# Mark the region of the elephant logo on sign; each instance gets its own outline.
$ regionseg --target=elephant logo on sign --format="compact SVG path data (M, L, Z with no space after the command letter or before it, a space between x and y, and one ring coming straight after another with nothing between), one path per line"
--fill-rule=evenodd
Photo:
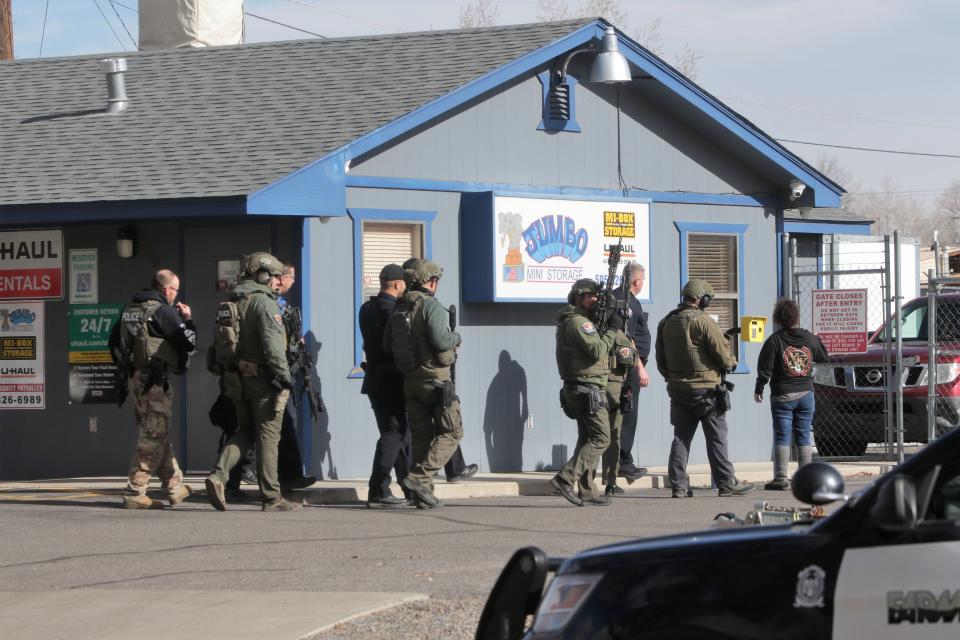
M502 272L502 279L506 282L522 282L524 278L524 266L520 250L523 228L522 217L520 213L498 212L498 231L501 247L506 240L508 248Z

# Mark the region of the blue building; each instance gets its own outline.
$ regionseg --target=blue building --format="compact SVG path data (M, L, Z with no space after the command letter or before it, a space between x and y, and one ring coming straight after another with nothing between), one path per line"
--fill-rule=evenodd
M683 282L693 276L710 279L719 293L712 310L726 328L745 315L767 316L781 287L781 234L868 231L869 223L815 212L839 206L842 189L724 104L619 31L611 38L628 62L628 80L615 85L589 80L609 24L599 19L512 26L126 54L126 106L107 113L98 56L0 62L0 242L49 242L48 263L17 263L13 254L0 257L0 304L40 308L40 409L0 409L0 479L124 473L136 436L130 407L118 410L97 374L79 316L105 317L164 266L176 271L200 329L201 349L209 348L214 310L241 254L265 249L298 265L293 302L302 305L308 338L319 348L317 371L328 412L301 436L314 473L348 478L367 475L377 432L367 400L360 393L362 350L355 320L360 303L376 292L379 268L413 255L430 257L445 267L438 298L457 305L464 341L456 374L464 416L466 457L488 471L552 467L575 445L576 430L557 405L559 382L554 361L554 315L573 278L606 275L605 254L623 237L624 257L644 263L648 276L641 299L653 325L676 305ZM206 417L217 383L203 368L202 354L178 384L175 446L184 469L207 470L214 459L218 434ZM768 408L749 401L758 344L740 343L730 447L733 460L767 460L771 443ZM641 416L634 454L640 464L664 464L672 435L663 381L655 374L639 400ZM43 302L3 278L33 268L58 270L63 286L42 291ZM81 260L93 261L92 278L82 275ZM693 461L705 459L703 449L694 448Z

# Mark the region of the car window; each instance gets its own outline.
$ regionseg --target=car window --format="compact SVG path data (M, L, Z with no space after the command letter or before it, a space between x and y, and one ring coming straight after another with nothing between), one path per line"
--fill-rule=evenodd
M927 306L924 302L903 308L902 327L903 325L902 337L903 341L926 341L928 337L928 330ZM937 341L960 341L960 303L952 302L938 302L937 307ZM895 322L892 320L885 325L882 334L876 339L880 341L886 340L891 336L896 337Z
M931 499L930 505L925 520L950 520L960 523L960 464L954 463L944 467L938 480Z

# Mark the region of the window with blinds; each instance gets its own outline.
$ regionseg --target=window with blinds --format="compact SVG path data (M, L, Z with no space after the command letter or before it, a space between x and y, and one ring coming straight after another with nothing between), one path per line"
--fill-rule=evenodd
M423 256L423 225L418 223L368 222L364 221L362 225L362 276L363 300L379 292L379 274L384 266L391 263L401 264L410 258Z
M697 233L688 233L687 238L688 273L690 279L702 279L711 284L716 294L707 312L716 317L722 331L739 325L738 256L738 237L734 235ZM737 357L737 340L731 340L731 347Z

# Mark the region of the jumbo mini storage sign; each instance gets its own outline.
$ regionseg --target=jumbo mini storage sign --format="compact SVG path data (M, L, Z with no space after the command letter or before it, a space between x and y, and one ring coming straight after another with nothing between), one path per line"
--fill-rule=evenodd
M633 200L603 200L559 199L489 193L464 194L462 226L462 252L465 264L463 297L470 302L564 302L571 286L577 279L590 278L602 283L607 279L609 250L622 240L621 261L614 284L618 286L623 267L630 260L649 268L649 202ZM638 298L648 299L650 277Z
M43 409L45 405L44 339L44 304L39 302L0 302L0 409Z
M52 230L24 230L0 232L0 300L47 299L59 299L63 297L63 238L61 229Z

